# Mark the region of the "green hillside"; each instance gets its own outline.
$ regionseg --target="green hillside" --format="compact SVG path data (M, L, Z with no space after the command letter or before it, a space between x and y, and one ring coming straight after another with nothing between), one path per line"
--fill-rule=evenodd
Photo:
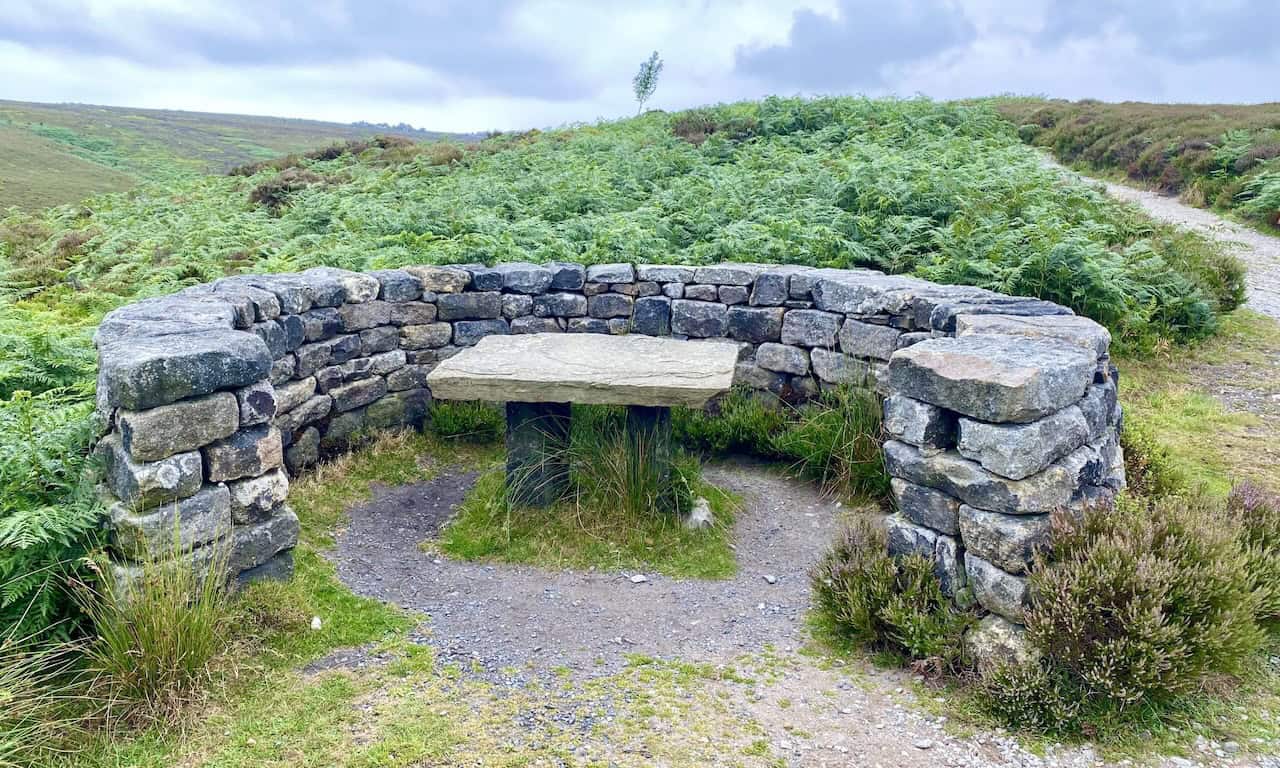
M1088 171L1138 182L1167 194L1176 194L1191 204L1236 213L1264 228L1280 227L1280 102L1251 105L1157 104L1134 102L1112 103L1017 98L994 100L998 111L1019 126L1019 134L1026 142L1049 149L1061 161Z
M158 181L184 176L224 172L234 166L343 141L367 138L376 133L394 133L420 140L444 137L437 133L282 118L67 104L41 104L0 100L0 211L14 205L29 210L52 205L77 202L91 195L126 189L141 181Z
M1163 226L1089 185L1043 167L1038 152L1019 141L1015 128L987 105L841 98L820 100L770 99L674 114L651 112L637 118L559 131L498 136L473 145L384 141L263 164L251 175L181 176L38 214L12 214L0 221L0 500L0 583L81 551L99 520L93 497L78 481L90 438L94 367L90 331L104 312L138 297L166 293L238 272L291 271L324 264L361 270L419 263L570 260L581 262L768 262L840 267L865 266L1059 301L1110 326L1118 349L1142 350L1212 334L1219 314L1242 301L1242 267L1201 239ZM41 583L32 581L0 594L0 619L29 600ZM57 608L44 603L34 621L50 620Z

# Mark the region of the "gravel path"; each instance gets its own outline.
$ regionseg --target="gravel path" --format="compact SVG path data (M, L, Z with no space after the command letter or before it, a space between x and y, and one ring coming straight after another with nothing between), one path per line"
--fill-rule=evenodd
M1270 236L1224 218L1210 211L1183 204L1175 198L1113 182L1081 177L1104 185L1108 194L1125 201L1138 204L1150 215L1159 220L1197 231L1208 237L1222 242L1247 264L1247 306L1280 321L1280 237ZM1074 173L1049 159L1049 163L1070 173Z

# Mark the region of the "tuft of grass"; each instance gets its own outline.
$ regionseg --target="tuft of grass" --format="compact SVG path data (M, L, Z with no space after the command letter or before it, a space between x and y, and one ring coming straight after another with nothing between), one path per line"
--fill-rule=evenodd
M473 401L437 401L432 402L429 420L431 431L438 436L446 438L458 438L477 443L487 443L501 438L505 429L505 417L502 404Z
M76 644L35 642L31 638L17 636L12 625L0 637L0 768L22 768L47 760L63 759L74 745L74 739L83 733L81 714L87 703L84 693L85 678L77 668L80 648Z

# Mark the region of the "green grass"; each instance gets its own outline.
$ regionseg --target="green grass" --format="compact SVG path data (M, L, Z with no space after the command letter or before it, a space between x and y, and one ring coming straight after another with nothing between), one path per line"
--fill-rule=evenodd
M694 492L708 499L716 522L713 528L695 531L687 530L674 515L628 516L613 508L593 506L590 500L568 500L548 509L513 508L506 500L505 468L495 467L483 474L458 511L456 519L442 531L438 540L423 544L459 559L531 564L552 569L636 570L689 578L720 579L732 577L738 569L730 544L734 513L739 501L732 494L702 482Z
M136 185L136 179L121 171L78 157L52 141L21 129L0 125L0 212L14 205L29 210L77 202L91 195L124 191Z

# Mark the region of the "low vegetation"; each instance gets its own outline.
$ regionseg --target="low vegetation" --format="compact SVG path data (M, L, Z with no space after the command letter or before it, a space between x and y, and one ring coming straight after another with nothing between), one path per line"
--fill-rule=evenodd
M1265 228L1280 228L1280 104L1238 105L1196 105L1127 103L1111 104L1088 100L1075 102L1033 99L995 99L996 108L1018 126L1018 133L1026 142L1049 149L1060 160L1087 170L1130 179L1168 194L1177 194L1193 205L1235 212Z

